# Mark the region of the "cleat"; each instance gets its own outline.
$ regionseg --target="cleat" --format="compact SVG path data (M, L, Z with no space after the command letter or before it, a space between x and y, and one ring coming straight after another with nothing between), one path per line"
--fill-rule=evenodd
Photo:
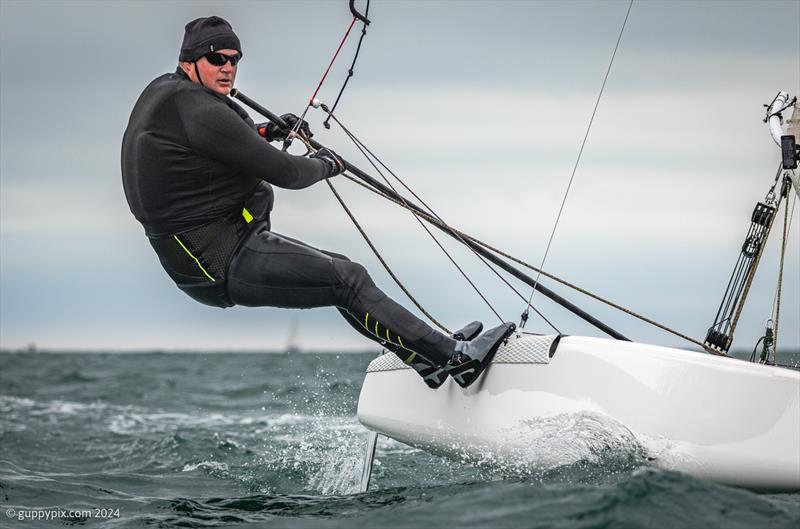
M483 328L483 324L479 321L473 321L457 331L452 335L452 338L458 341L470 341L479 335Z
M451 357L444 369L461 387L466 388L477 380L492 360L499 346L513 333L516 328L515 324L508 322L489 330L470 342L460 342L457 346L457 350Z

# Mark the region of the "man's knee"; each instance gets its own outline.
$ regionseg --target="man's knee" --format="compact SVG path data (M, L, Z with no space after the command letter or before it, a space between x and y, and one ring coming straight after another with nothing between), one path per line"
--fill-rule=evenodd
M360 311L367 310L371 306L382 301L386 296L374 283L366 269L361 264L350 261L334 260L334 267L341 282L341 287L336 289L339 305L352 312L356 306L361 307ZM361 317L360 313L357 317Z
M341 281L351 287L361 287L365 281L371 282L371 279L365 267L358 263L349 260L339 259L334 259L334 268Z

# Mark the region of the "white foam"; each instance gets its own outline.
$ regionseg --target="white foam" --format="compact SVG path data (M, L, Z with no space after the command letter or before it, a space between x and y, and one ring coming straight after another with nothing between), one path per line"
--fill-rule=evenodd
M12 396L0 395L0 412L6 413L14 411L21 408L30 408L35 405L35 401L27 398L21 398Z
M226 463L222 462L212 461L204 461L194 464L186 464L182 469L183 472L191 472L200 469L208 470L214 472L219 472L226 473L229 471L229 467Z
M600 465L622 461L643 460L646 450L633 433L622 424L607 416L596 412L583 411L529 419L503 431L502 444L479 446L473 440L463 441L454 439L446 453L440 454L452 459L505 473L524 475L546 471L578 463L587 463Z

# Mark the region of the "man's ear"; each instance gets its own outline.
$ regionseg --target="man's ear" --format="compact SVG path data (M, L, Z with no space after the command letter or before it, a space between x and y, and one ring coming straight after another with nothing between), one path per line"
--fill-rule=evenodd
M193 69L190 62L179 62L179 67L185 72L187 76L192 77Z

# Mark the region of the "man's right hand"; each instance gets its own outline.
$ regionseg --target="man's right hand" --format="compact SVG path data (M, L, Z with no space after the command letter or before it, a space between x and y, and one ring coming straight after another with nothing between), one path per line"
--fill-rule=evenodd
M322 159L329 166L330 172L329 177L335 176L343 172L346 168L344 160L337 155L334 151L326 148L321 148L309 156L312 158Z

